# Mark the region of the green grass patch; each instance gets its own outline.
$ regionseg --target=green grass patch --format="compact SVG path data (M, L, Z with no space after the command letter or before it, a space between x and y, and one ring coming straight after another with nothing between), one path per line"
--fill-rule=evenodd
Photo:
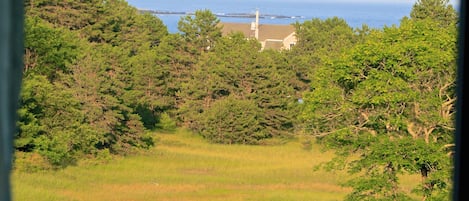
M178 132L174 134L157 134L158 140L156 147L140 155L114 159L106 164L76 166L57 171L45 171L33 173L14 172L12 176L13 190L13 199L19 201L28 200L43 201L81 201L98 200L102 201L179 200L221 200L226 201L243 200L268 201L308 200L329 201L342 199L351 190L338 185L345 179L350 177L344 172L336 172L314 171L313 167L317 164L331 159L334 154L327 152L320 152L320 145L314 144L310 150L305 150L300 141L295 141L269 146L229 145L209 144L199 136L186 132Z

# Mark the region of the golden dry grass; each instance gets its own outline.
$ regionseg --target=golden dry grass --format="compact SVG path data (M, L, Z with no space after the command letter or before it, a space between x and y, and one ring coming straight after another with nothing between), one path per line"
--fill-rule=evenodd
M82 165L53 172L23 173L16 172L12 175L14 200L19 201L47 201L88 201L92 200L103 201L134 201L153 200L170 201L213 200L233 201L240 200L273 200L286 201L290 200L321 201L341 200L351 189L341 187L339 183L349 176L343 172L336 172L314 171L313 167L321 162L330 160L333 154L320 151L318 145L313 144L312 150L308 151L304 150L299 142L293 141L283 145L269 146L221 145L207 143L198 136L185 132L174 134L157 134L160 139L155 148L141 155L115 159L108 164L96 165Z

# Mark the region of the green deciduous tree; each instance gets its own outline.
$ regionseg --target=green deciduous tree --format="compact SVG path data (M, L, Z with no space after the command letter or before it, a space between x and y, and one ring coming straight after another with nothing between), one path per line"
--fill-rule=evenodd
M327 115L324 119L298 126L308 129L314 127L313 132L323 132L318 126L324 124L330 118L336 118L336 115L326 114L331 108L335 108L338 113L342 104L341 90L336 88L336 86L328 83L328 79L334 72L332 68L317 70L322 66L328 65L336 58L340 57L344 51L350 49L356 43L362 41L370 31L365 25L362 29L355 30L347 24L346 20L336 17L324 19L325 20L316 18L299 23L294 24L296 29L296 34L298 41L291 51L286 53L288 57L287 64L296 77L294 85L297 90L296 98L303 98L303 96L315 96L320 94L328 100L321 100L329 105L323 105L319 103L315 105L314 112L308 111L308 115L318 116ZM303 94L303 92L313 90L315 94ZM330 125L336 127L334 122ZM347 123L343 120L342 123Z
M355 189L347 200L400 200L409 198L399 189L398 174L421 174L422 184L418 191L426 200L448 198L451 181L450 147L453 142L454 103L455 97L454 93L456 46L456 26L442 27L438 20L412 20L404 19L399 27L387 27L380 31L373 31L364 43L357 45L330 65L319 68L312 83L312 92L306 94L305 99L307 105L304 116L311 127L311 132L328 145L339 150L339 157L347 156L351 153L358 153L360 158L347 164L352 172L360 172L366 175L348 184Z
M355 40L355 36L354 29L348 25L345 20L337 17L329 18L324 20L317 18L311 20L307 20L302 23L297 22L294 25L296 29L296 36L298 41L292 50L301 52L307 52L313 56L321 56L324 54L330 53L328 54L340 53L340 50L349 47Z

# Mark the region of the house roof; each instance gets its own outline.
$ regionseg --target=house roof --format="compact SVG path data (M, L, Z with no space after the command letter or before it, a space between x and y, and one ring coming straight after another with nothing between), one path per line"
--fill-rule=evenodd
M266 40L265 43L264 49L272 49L277 50L282 49L283 45L283 42L278 40Z
M291 34L295 32L294 26L290 25L284 25L264 24L259 24L259 41L264 41L268 39L283 40ZM251 29L251 23L235 23L223 22L219 24L223 26L222 30L223 36L233 32L239 32L243 33L245 37L255 37L255 31Z

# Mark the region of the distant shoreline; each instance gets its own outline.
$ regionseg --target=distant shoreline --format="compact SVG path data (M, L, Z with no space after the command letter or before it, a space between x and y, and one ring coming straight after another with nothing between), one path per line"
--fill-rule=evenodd
M149 13L157 15L193 15L196 13L192 12L171 11L170 11L148 10L150 9L139 9L140 12L145 13ZM255 14L249 13L214 13L214 15L218 17L237 18L255 18L256 16ZM303 16L288 16L284 15L266 14L260 14L259 18L281 19L297 19L306 18Z

